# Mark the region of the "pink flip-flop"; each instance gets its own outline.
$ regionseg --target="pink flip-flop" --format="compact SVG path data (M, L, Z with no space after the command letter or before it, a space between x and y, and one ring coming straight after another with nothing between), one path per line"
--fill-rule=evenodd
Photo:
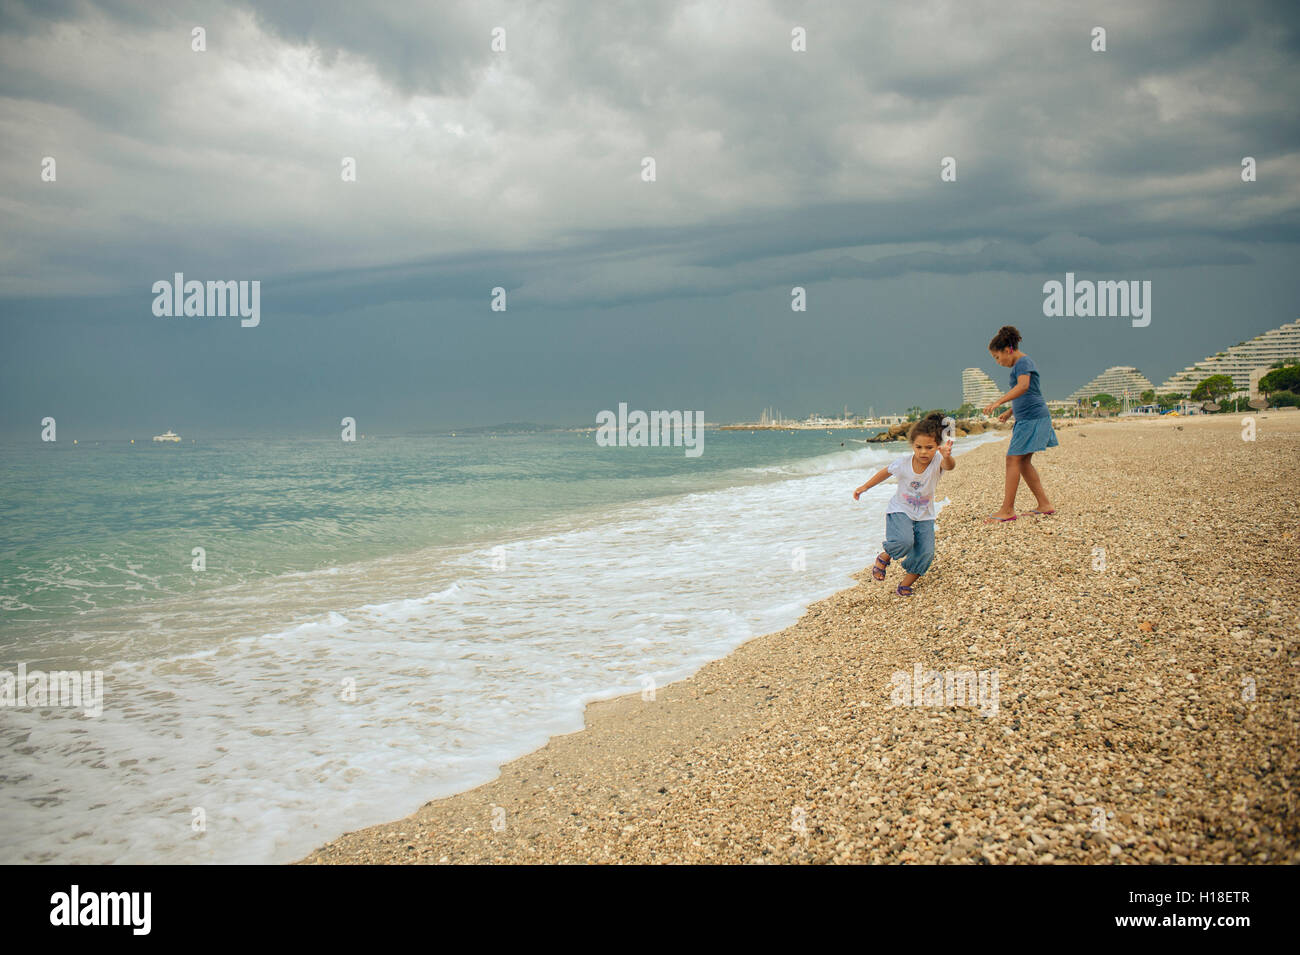
M1056 513L1056 509L1044 510L1033 509L1023 513L1027 515L1032 514L1042 515L1044 516L1051 515Z

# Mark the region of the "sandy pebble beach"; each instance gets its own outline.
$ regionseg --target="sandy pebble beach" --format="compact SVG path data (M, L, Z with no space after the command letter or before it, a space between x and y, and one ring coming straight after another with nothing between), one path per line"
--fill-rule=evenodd
M1000 503L1005 441L965 453L939 490L952 501L939 518L935 563L910 600L893 594L901 572L895 564L883 585L862 570L858 584L810 607L794 627L756 639L647 700L636 694L588 706L585 728L505 766L495 782L426 805L406 819L346 834L313 852L303 863L665 862L1100 863L1293 863L1300 860L1296 810L1298 633L1300 629L1300 412L1255 414L1256 441L1243 440L1242 415L1087 423L1058 430L1061 445L1034 458L1059 513L995 526L981 523ZM984 699L929 699L909 687L913 676L972 672ZM862 564L870 567L884 528L863 519ZM845 473L844 496L869 474ZM1019 511L1035 505L1022 484Z

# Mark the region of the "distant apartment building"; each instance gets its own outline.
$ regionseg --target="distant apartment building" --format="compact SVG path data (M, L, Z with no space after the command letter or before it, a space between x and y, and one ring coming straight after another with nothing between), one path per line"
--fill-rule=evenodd
M999 388L991 377L979 368L969 367L962 370L962 403L972 405L979 410L999 398L1005 392Z
M1113 366L1070 395L1067 400L1074 401L1081 399L1089 402L1094 395L1105 393L1121 399L1126 396L1133 401L1139 399L1143 391L1154 390L1152 383L1137 369L1131 366Z
M1300 319L1208 357L1172 376L1155 390L1160 394L1179 393L1188 395L1206 378L1218 374L1230 376L1237 391L1248 392L1252 385L1252 373L1264 369L1279 361L1300 360Z

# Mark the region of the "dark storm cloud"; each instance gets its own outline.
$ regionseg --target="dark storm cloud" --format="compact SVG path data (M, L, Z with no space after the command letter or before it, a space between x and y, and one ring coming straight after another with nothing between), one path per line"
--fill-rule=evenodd
M421 334L430 320L471 322L456 339L473 354L477 318L494 286L508 289L512 309L560 324L556 310L589 310L614 352L643 338L626 316L654 307L697 316L696 326L753 328L750 362L771 365L763 343L784 333L753 310L787 302L791 285L812 287L814 303L886 298L897 315L924 301L926 328L951 340L957 314L976 324L1033 307L1042 279L1063 273L1160 271L1167 291L1215 269L1215 286L1233 301L1260 304L1237 315L1232 342L1291 319L1289 270L1277 271L1300 237L1298 19L1288 4L1112 3L1083 8L1034 2L881 4L546 3L26 3L7 0L0 7L0 193L7 218L0 262L0 321L86 322L138 332L156 278L261 278L268 309L347 322L382 313L391 341ZM1222 313L1189 296L1179 349L1218 343ZM1194 361L1153 332L1144 340L1153 377ZM804 317L831 339L856 326L825 311ZM905 382L888 368L871 377L881 408ZM125 364L166 349L142 332ZM1072 348L1084 381L1104 352ZM1239 163L1248 154L1259 160L1259 182L1242 184ZM506 27L509 52L496 56L488 45L493 27ZM939 182L941 157L957 157L958 182ZM39 182L39 161L57 158L58 184ZM340 182L341 157L357 158L358 182ZM791 52L790 29L807 27L808 52ZM658 182L639 181L641 157L656 158ZM1091 28L1107 28L1107 53L1089 49ZM193 26L207 30L207 53L189 50ZM789 343L773 353L795 366ZM827 395L845 384L826 375Z
M809 5L789 11L756 5L730 17L709 5L674 3L557 4L523 14L506 4L454 3L432 5L265 2L242 6L110 4L7 5L5 21L28 36L74 24L107 37L81 47L80 71L13 62L2 75L12 99L60 107L44 120L80 143L93 138L99 189L120 196L119 209L99 196L105 223L127 247L205 250L245 243L252 256L229 255L232 269L249 257L285 275L356 267L342 252L323 263L314 259L317 233L341 229L355 215L329 183L324 152L359 154L374 236L377 260L407 261L420 224L404 220L413 189L425 193L430 207L465 188L481 206L512 182L527 207L497 219L483 208L470 233L427 242L432 251L512 245L521 214L538 223L531 244L547 246L557 233L629 241L651 251L666 233L698 263L718 268L756 257L915 241L1014 240L1030 244L1056 232L1081 232L1110 244L1145 233L1160 238L1234 227L1240 153L1249 146L1270 163L1295 144L1295 77L1281 72L1293 26L1277 6L1249 11L1205 3L1105 8L1085 14L1028 3L988 9L959 4L912 8ZM371 155L429 147L355 113L372 103L394 109L397 122L438 123L446 102L479 103L467 110L460 156L416 155L406 177L375 184ZM49 273L74 272L82 285L122 274L99 229L89 236L64 228L18 197ZM283 102L295 82L334 75L351 90L368 69L382 85L337 108L323 95L311 112L286 107L269 128L250 112L242 82L267 77L266 98ZM493 25L509 28L509 76L531 97L525 109L489 92L497 63L486 50ZM206 24L212 58L231 54L247 77L226 75L185 49L190 24ZM218 107L208 124L166 93L169 85L192 86ZM1294 223L1295 200L1265 180L1253 190L1282 200L1261 219ZM138 64L119 49L133 37L154 75L110 81ZM636 164L642 154L657 156L660 181L639 184ZM1092 22L1110 22L1107 54L1088 49ZM788 29L796 22L809 29L809 53L791 54ZM959 183L938 185L938 158L957 156ZM348 108L356 128L330 136L331 110ZM1169 193L1169 180L1218 177L1208 201L1204 180ZM979 267L980 258L936 251L938 261ZM1211 82L1231 72L1236 87L1216 93ZM286 74L284 50L309 54ZM282 167L259 182L250 164ZM194 198L199 188L216 201L206 210ZM586 242L569 250L580 272ZM856 224L826 211L851 210ZM473 201L455 210L468 223ZM299 202L284 192L295 178ZM155 207L171 198L170 217Z

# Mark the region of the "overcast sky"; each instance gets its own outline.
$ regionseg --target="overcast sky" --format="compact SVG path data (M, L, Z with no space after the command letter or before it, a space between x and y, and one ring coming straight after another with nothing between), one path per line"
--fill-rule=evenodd
M1299 317L1300 16L1294 3L811 2L432 2L0 2L0 431L35 439L42 416L57 418L61 436L147 435L170 426L186 436L336 432L344 414L375 434L503 422L592 423L601 408L700 409L710 421L753 419L768 404L790 414L959 404L961 368L976 364L1005 382L985 345L1002 323L1019 326L1049 398L1063 397L1111 364L1134 364L1156 382L1208 354ZM1044 317L1042 283L1070 271L1082 278L1151 280L1152 320ZM261 281L261 324L248 329L232 318L157 318L152 284L179 271L188 279ZM791 311L791 287L807 288L807 312ZM957 181L941 182L940 162L955 157ZM1257 182L1242 182L1244 156L1256 158ZM642 181L642 157L655 158L656 181ZM507 311L490 309L496 286L507 290ZM1106 28L1106 52L1092 50L1095 26ZM791 49L794 28L806 29L806 52ZM343 157L355 158L356 182L342 179ZM55 158L56 181L42 181L43 159ZM194 27L206 31L206 51L192 50ZM496 27L505 29L505 52L491 49Z

